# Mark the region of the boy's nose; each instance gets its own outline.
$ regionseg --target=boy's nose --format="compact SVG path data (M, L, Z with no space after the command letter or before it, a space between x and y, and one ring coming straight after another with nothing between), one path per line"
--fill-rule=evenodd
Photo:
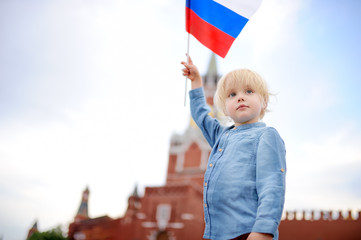
M238 102L242 102L246 100L243 98L245 97L241 96L238 98Z

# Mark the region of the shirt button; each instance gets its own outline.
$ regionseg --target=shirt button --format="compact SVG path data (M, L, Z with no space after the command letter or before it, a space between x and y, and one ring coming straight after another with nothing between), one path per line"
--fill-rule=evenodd
M209 167L213 167L213 164L211 163L210 162Z
M207 204L204 204L204 207L207 207Z
M224 150L221 148L217 151L222 152Z
M205 182L204 185L207 186L207 182Z

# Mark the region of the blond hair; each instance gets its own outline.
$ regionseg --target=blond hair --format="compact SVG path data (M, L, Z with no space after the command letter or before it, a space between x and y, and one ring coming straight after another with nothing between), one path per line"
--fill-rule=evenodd
M219 81L217 85L217 89L214 97L214 101L217 108L220 111L225 115L226 115L225 101L229 94L229 90L240 88L238 87L246 86L251 88L263 99L265 107L262 110L260 114L260 119L263 118L267 109L270 94L268 90L267 84L261 76L255 72L248 69L239 69L230 72L223 76Z

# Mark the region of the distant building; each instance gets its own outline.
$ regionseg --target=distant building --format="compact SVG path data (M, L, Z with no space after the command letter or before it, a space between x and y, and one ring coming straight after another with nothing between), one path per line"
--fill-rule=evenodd
M32 227L29 229L28 234L26 239L28 239L35 233L39 232L38 229L38 224L37 220L36 220Z
M204 228L202 198L203 176L211 149L199 129L191 119L188 127L182 135L173 135L170 144L168 167L165 186L155 187L146 187L144 195L139 197L137 187L128 199L128 207L123 217L115 219L105 216L94 218L88 218L88 200L89 192L88 187L83 193L81 204L73 222L69 226L68 238L72 240L201 240ZM345 219L339 217L335 219L330 217L330 213L322 213L320 218L316 219L313 215L309 218L304 217L300 219L293 217L295 213L287 212L285 217L280 226L280 240L361 240L361 219L360 212L356 220L350 214ZM222 120L213 107L213 98L219 78L217 71L215 56L212 55L207 73L203 78L205 92L208 104L212 110L211 114Z

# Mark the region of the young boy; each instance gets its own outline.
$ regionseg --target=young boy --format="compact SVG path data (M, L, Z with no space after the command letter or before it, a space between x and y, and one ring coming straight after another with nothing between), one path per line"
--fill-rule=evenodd
M234 125L230 127L223 126L215 119L209 116L210 108L206 105L201 77L197 68L189 57L189 63L181 62L184 66L183 75L188 77L192 82L192 89L189 94L192 116L212 148L204 178L203 199L205 223L206 224L203 238L217 240L233 239L242 240L278 240L278 228L283 210L285 190L285 178L286 168L284 143L277 131L260 121L265 113L269 99L269 93L265 82L257 73L244 69L232 71L220 79L215 96L215 101L217 108L234 121Z

